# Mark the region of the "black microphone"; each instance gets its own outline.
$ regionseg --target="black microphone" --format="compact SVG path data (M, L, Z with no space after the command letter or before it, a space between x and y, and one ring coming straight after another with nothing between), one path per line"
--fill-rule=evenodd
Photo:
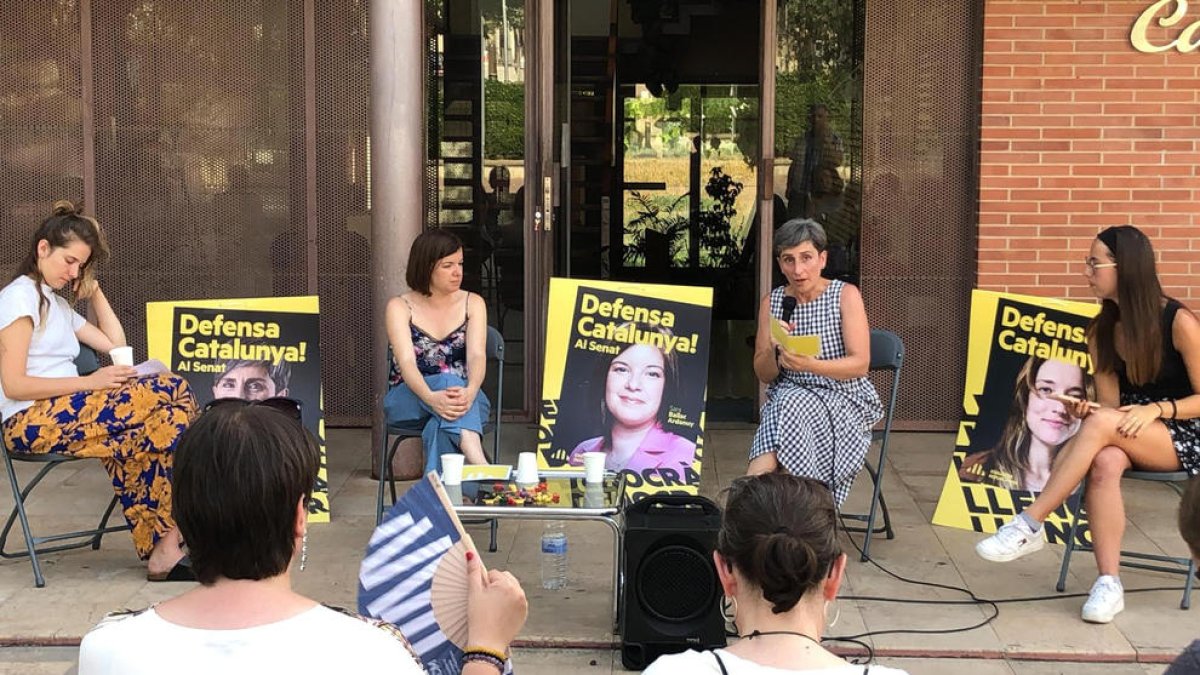
M786 323L790 324L797 302L796 298L788 295L785 295L782 300L782 320Z

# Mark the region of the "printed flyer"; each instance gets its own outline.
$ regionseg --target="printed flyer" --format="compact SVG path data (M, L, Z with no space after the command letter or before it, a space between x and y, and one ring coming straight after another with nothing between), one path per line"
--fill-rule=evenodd
M704 421L712 293L710 288L552 278L551 282L539 438L539 463L542 469L582 468L584 452L605 452L607 471L625 474L628 497L635 499L654 493L696 494L704 442Z
M216 398L236 398L261 400L272 397L286 397L300 401L304 426L320 441L322 455L321 468L310 506L310 522L329 522L329 504L322 401L319 332L319 302L316 296L299 297L203 300L147 303L148 357L164 362L173 371L188 380L201 407Z
M1099 310L1099 305L978 290L972 294L968 356L962 416L953 455L932 523L990 533L1029 505L1044 486L1056 454L1079 429L1080 421L1069 414L1060 396L1095 400L1094 367L1086 343L1086 326ZM1043 532L1050 543L1065 543L1070 527L1070 514L1080 507L1077 495L1047 518ZM1076 537L1082 544L1091 540L1083 519Z

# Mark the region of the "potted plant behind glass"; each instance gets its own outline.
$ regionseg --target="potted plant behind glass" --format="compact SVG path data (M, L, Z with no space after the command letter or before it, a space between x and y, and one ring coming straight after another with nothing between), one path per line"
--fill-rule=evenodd
M689 230L689 220L687 216L675 212L681 204L686 204L689 194L685 193L664 206L660 206L655 200L637 191L631 191L631 198L636 204L637 216L626 225L625 231L629 238L624 245L624 264L629 267L642 266L651 271L666 270L673 266L673 262L683 250L682 234Z

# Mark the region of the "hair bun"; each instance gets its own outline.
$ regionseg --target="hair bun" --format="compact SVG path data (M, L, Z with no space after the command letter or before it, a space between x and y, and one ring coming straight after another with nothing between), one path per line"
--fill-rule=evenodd
M69 200L62 199L54 202L52 209L54 216L73 215L78 215L82 210L81 205L77 205Z

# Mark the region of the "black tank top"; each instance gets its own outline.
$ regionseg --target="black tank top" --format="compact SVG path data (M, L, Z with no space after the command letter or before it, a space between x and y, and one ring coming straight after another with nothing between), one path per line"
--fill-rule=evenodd
M1115 370L1118 377L1122 404L1127 394L1139 394L1153 400L1179 399L1192 395L1193 390L1182 355L1175 346L1173 339L1173 325L1177 312L1185 308L1177 300L1169 298L1162 311L1162 361L1158 372L1154 380L1141 385L1135 385L1128 380L1124 361L1118 357Z

